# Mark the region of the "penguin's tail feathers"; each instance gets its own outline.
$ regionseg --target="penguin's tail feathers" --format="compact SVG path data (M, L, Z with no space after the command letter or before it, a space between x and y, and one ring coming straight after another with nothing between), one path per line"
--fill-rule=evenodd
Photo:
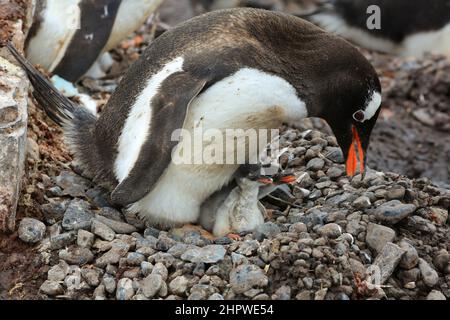
M76 112L78 114L77 109L83 109L76 105L63 95L47 80L43 74L39 71L28 61L20 54L13 44L9 42L6 45L9 50L25 71L34 89L33 94L40 107L42 107L48 116L59 125L62 126L73 121Z

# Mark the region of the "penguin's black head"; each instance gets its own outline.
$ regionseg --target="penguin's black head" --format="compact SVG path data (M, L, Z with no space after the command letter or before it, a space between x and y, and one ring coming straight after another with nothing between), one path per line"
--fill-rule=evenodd
M355 57L354 61L349 61L346 67L337 66L335 70L328 74L327 78L322 83L320 93L316 98L316 103L315 110L320 110L317 116L326 120L335 134L338 143L342 150L346 163L347 175L354 176L357 170L357 156L360 162L359 171L363 174L366 155L371 133L380 112L381 102L381 86L376 72L366 59L361 55Z

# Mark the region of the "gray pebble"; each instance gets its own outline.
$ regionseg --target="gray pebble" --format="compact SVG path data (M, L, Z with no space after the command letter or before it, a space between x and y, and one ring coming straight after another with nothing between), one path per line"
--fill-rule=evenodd
M89 229L91 224L91 220L93 219L94 215L90 210L90 206L88 202L81 200L75 199L70 202L64 215L62 223L63 228L67 230Z
M153 269L151 273L154 274L158 274L162 277L163 281L167 281L168 275L168 271L165 265L161 263L156 263L153 268Z
M117 285L116 295L116 299L119 300L131 300L135 293L134 288L133 290L132 280L127 278L124 278L120 279Z
M416 206L412 204L404 204L397 200L392 200L387 202L375 209L374 213L375 217L378 221L395 224L406 218L416 210Z
M102 270L101 270L97 268L82 268L81 270L81 274L83 278L87 283L89 286L93 287L97 287L100 283L100 278L102 274Z
M338 224L334 223L330 223L323 226L322 226L318 229L318 233L323 236L325 236L329 238L334 239L338 238L342 233L342 229L341 228Z
M142 280L141 286L142 292L147 298L151 298L155 297L160 290L162 286L163 280L160 274L151 274Z
M101 207L98 213L101 217L107 218L108 220L112 220L118 222L124 222L122 213L117 210L113 208L107 207ZM103 222L100 218L99 221Z
M264 273L258 266L250 264L243 264L245 265L240 265L235 268L233 268L230 274L230 285L234 292L238 294L246 292L254 287L261 288L268 286L268 278Z
M313 158L307 163L306 168L306 169L315 171L320 170L324 167L325 163L323 159L319 158Z
M86 248L82 248L75 246L71 246L70 248L64 249L59 252L59 258L66 261L68 263L72 265L83 265L89 263L93 261L94 257L93 253L88 249Z
M433 287L438 283L439 279L439 277L437 273L424 259L420 258L419 259L419 263L418 263L422 278L425 284L429 287Z
M56 281L46 280L40 287L40 291L47 295L52 296L60 295L64 293L64 290L60 283Z
M369 247L377 252L381 252L381 251L387 243L393 241L396 235L394 230L385 226L380 225L372 223L369 223L368 228L367 226L366 242Z
M405 250L405 253L402 258L399 264L400 267L404 269L411 269L418 265L419 256L417 251L414 246L404 239L399 243L400 247Z
M51 202L40 206L43 214L45 222L49 224L53 224L61 220L62 220L65 210L66 212L67 206L66 202Z
M117 264L121 258L125 256L129 250L130 249L130 245L118 239L117 239L112 242L112 246L110 250L97 259L95 263L98 267L103 267L107 265L108 264Z
M402 257L405 252L402 248L390 242L388 242L384 247L380 253L376 258L373 264L375 272L379 272L379 276L380 284L384 284L391 276L400 261Z
M59 281L63 281L64 279L67 275L69 271L69 266L64 260L60 260L60 262L56 265L51 268L48 272L48 280L57 282Z
M96 219L95 218L92 222L91 227L91 232L106 241L110 241L114 240L115 236L115 232L109 227Z
M405 188L401 186L394 186L388 190L386 194L386 198L389 200L399 199L403 199L403 198L405 194Z
M77 241L77 245L80 247L87 248L91 248L94 243L94 240L95 236L91 232L81 229L79 231L78 229Z
M71 172L65 171L55 178L56 184L63 189L63 195L69 195L73 197L80 197L85 196L85 191L89 188L90 182L87 180Z
M93 296L95 300L106 300L106 293L105 286L102 284L101 283L94 291Z
M116 288L116 280L109 274L105 274L103 278L102 283L104 286L106 291L111 294L115 292Z
M115 233L124 234L131 234L138 231L137 228L132 225L128 224L124 222L113 220L106 217L100 216L102 215L97 215L95 219L112 229Z
M18 232L19 238L23 241L27 243L32 243L30 244L36 243L42 240L44 236L46 229L45 224L38 220L31 218L23 218L19 225Z
M209 300L224 300L224 298L221 294L217 293L215 293L211 295L208 299Z
M71 231L73 232L68 232L53 236L50 237L50 247L52 250L56 250L64 248L74 243L76 238L75 232Z
M187 261L195 263L216 263L220 261L224 258L226 251L223 246L219 245L209 245L202 248L196 248L188 250L183 254L182 253L181 259Z
M189 280L183 275L184 276L179 276L173 279L169 284L169 289L171 293L181 296L185 295L186 292L188 287Z
M365 196L361 196L359 197L353 201L352 205L357 209L365 209L370 207L371 206L371 202L369 198L370 197Z
M130 252L127 256L127 265L132 266L139 266L145 260L145 256L142 254L134 252Z
M433 290L427 295L426 300L447 300L443 293L439 291L435 290Z

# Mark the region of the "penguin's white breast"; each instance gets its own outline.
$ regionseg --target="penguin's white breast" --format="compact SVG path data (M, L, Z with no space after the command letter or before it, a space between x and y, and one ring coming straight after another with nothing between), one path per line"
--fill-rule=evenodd
M29 42L27 50L27 57L31 63L40 65L47 70L51 72L59 63L64 56L65 52L73 37L79 28L81 19L80 15L81 11L78 5L81 0L47 0L46 7L42 13L42 21L39 29L36 35Z
M255 69L244 68L213 85L191 102L183 128L191 132L195 128L202 126L203 130L214 129L267 129L278 128L285 121L289 120L294 121L299 120L307 116L305 103L299 99L293 86L284 79ZM177 164L171 162L154 188L148 195L133 205L131 209L151 219L168 219L174 221L184 222L195 221L198 217L200 206L212 193L218 190L228 183L239 164L221 164L215 165L195 164ZM182 144L189 139L184 139L178 147L187 148L192 146Z

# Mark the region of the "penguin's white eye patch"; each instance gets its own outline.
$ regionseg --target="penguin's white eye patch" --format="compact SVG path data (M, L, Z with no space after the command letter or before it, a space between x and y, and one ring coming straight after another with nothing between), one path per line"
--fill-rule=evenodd
M360 110L356 111L353 115L353 119L356 121L360 122L364 122L365 118L365 114L363 110Z

